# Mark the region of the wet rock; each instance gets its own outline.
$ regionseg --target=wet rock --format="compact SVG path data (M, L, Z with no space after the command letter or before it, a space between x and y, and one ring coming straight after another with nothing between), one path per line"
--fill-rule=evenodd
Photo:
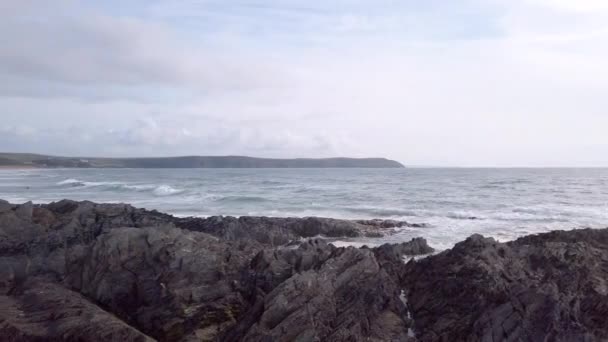
M272 257L265 255L256 257L252 272L255 297L252 307L237 324L226 332L222 337L231 341L380 341L403 340L407 338L408 325L405 305L399 300L400 286L381 266L372 251L367 249L341 248L312 242L303 245L295 252L288 251Z
M153 227L149 228L127 228L113 229L100 235L85 254L78 250L68 252L66 284L106 308L119 317L159 340L173 341L203 329L220 331L225 325L232 324L246 303L235 284L240 278L240 271L248 265L255 252L244 245L223 243L216 238L203 233L190 232L170 227Z
M445 252L404 263L404 257L434 253L423 238L375 248L338 248L314 236L357 237L380 231L390 224L316 218L214 217L206 219L181 218L120 204L62 201L46 205L11 206L0 214L0 337L20 341L40 340L203 341L449 341L537 341L600 341L608 339L608 280L608 230L582 230L541 234L503 244L477 234Z
M0 198L0 213L4 213L9 211L12 210L12 206L8 201L2 200Z
M435 250L427 244L426 240L422 238L415 238L410 241L398 244L385 244L381 246L376 248L378 253L393 253L396 257L402 258L405 256L414 256L430 254L434 252Z
M46 228L51 228L58 220L53 212L45 208L35 207L33 209L32 220L33 222Z
M32 220L33 210L33 205L31 201L17 206L15 210L15 213L21 220L30 221Z
M603 319L608 313L608 230L579 230L566 232L555 232L526 237L509 243L500 243L476 234L452 249L416 262L410 262L406 268L407 297L415 323L415 330L420 340L515 341L602 341L608 339L608 326Z
M308 238L317 236L338 237L383 236L381 229L389 227L400 227L407 223L395 221L374 220L364 221L354 221L315 217L299 218L247 217L214 216L207 218L190 218L178 219L174 221L177 226L185 229L204 232L228 240L254 240L266 245L278 246L299 238Z
M154 340L116 317L110 313L100 308L79 294L69 290L58 284L36 279L32 279L22 286L18 292L10 296L0 295L0 335L4 341L124 341L150 342Z
M206 222L205 229L214 234L175 228L185 220L120 204L97 204L90 202L63 201L47 205L34 206L31 221L17 216L14 210L0 214L0 233L11 238L0 240L0 296L10 311L0 311L0 332L15 339L32 340L49 338L88 339L143 340L153 338L164 341L261 340L270 338L286 342L292 338L332 340L399 340L406 335L409 325L404 304L399 300L400 286L370 249L339 249L320 239L300 240L302 236L324 234L340 236L359 234L360 225L351 221L324 219L215 218ZM89 317L101 317L109 323L98 329L101 335L90 337L97 325L86 326ZM52 304L58 297L70 303L66 308ZM272 244L294 238L292 245L273 246ZM251 239L237 238L236 233L250 234ZM14 319L9 315L19 312L26 318ZM200 228L197 219L194 224L188 228ZM39 317L34 322L26 317ZM304 323L294 329L295 322Z
M367 226L379 228L390 228L411 227L418 224L412 224L405 221L390 220L374 219L368 220L355 220L356 223Z

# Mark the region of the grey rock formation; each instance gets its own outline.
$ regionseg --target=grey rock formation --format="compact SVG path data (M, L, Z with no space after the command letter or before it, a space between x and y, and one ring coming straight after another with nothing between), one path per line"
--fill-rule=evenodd
M430 254L434 252L434 249L427 245L426 239L420 238L415 238L411 240L411 241L399 244L385 244L380 246L376 248L376 253L392 253L395 257L402 258L405 256L413 256Z
M388 228L408 227L413 226L404 221L380 220L356 221L314 217L296 218L260 217L247 216L238 218L229 216L214 216L207 218L186 218L173 220L178 227L189 230L204 232L221 238L225 240L253 240L268 245L278 246L283 245L295 239L322 236L333 238L371 236L380 237L391 232Z
M56 283L33 278L24 283L19 291L6 295L0 295L0 340L5 341L127 341L147 342L154 340L93 303L87 298Z
M476 235L442 253L403 263L408 256L434 253L423 239L372 248L337 248L315 235L348 237L389 230L396 222L374 221L352 221L312 218L215 217L207 219L181 218L120 204L63 201L46 205L12 205L0 201L0 340L13 341L470 341L606 341L608 337L608 230L583 230L539 234L504 244Z
M189 334L212 337L226 326L232 324L240 311L246 304L240 292L238 282L241 270L247 267L256 250L245 244L220 242L217 238L203 233L190 232L170 227L132 228L113 229L99 236L88 249L77 248L68 252L66 275L64 283L143 331L160 340L175 341Z
M370 220L355 220L354 222L367 226L375 227L380 228L393 228L408 227L423 228L428 226L423 223L409 223L405 221L373 219L372 219Z
M263 340L289 341L293 338L304 340L381 340L406 338L408 326L405 305L399 300L400 286L380 264L370 249L336 248L320 239L302 240L306 236L325 234L337 237L359 235L366 226L350 221L311 218L294 219L248 218L181 219L120 204L97 204L90 202L61 201L47 205L20 205L0 214L0 302L5 309L0 310L0 335L12 340L113 340L142 341L153 339L164 341ZM280 241L296 243L276 247Z
M7 201L0 199L0 213L3 213L11 210L12 209L12 205Z
M384 271L370 250L350 248L326 248L310 246L321 251L312 258L319 256L319 260L313 260L309 257L309 263L302 267L294 267L293 273L286 272L284 267L273 265L289 263L279 257L277 261L262 261L264 266L256 271L255 276L263 278L253 309L248 313L256 318L242 321L225 336L232 340L261 341L377 341L406 340L409 324L407 320L406 307L399 299L400 288L398 283ZM278 285L272 288L274 279ZM235 330L240 334L229 334ZM272 278L269 283L267 277Z
M33 210L33 206L32 202L28 202L17 206L15 210L15 214L21 219L26 221L30 221L32 220Z
M455 340L480 341L608 341L608 325L605 319L608 315L608 230L587 230L561 231L525 237L509 243L499 243L492 239L475 235L456 245L453 249L407 265L406 275L409 291L407 297L415 322L415 330L419 339L423 341Z

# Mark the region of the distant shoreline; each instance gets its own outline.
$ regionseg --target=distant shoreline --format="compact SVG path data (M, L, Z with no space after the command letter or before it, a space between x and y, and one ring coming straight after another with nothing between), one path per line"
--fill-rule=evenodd
M405 166L396 161L384 158L349 158L345 157L325 158L296 158L290 159L260 158L244 156L191 156L169 157L131 158L99 158L54 156L35 154L13 153L0 153L0 167L19 168L404 168Z
M25 170L40 169L44 169L40 167L21 165L0 165L0 170Z

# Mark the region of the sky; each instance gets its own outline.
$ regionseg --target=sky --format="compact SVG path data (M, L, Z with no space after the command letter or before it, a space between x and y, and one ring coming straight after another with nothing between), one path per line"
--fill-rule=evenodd
M74 156L109 156L246 155L264 157L388 157L408 165L463 166L608 166L608 0L375 0L192 0L72 1L0 0L0 151L41 153Z

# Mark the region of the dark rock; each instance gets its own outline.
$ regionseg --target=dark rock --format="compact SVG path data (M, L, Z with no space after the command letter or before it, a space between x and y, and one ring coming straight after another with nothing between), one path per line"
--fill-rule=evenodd
M8 201L2 200L0 198L0 213L4 213L8 211L12 210L12 206Z
M406 276L404 264L406 256L412 257L426 255L434 252L433 248L429 247L425 239L419 238L415 238L410 241L399 244L385 244L373 249L376 258L386 272L390 274L393 279L398 279L399 283L404 283Z
M404 221L388 220L374 219L370 219L372 220L355 220L355 222L363 225L375 227L380 228L396 228L410 225L408 223Z
M113 229L99 236L86 253L78 249L68 251L68 256L65 283L128 322L160 340L173 341L188 335L206 336L211 338L226 326L232 324L246 303L233 284L240 279L240 271L247 266L256 251L239 244L222 243L216 238L203 233L189 232L169 227L129 228Z
M80 203L75 201L67 200L61 200L63 201L55 202L51 203L46 206L49 210L60 215L63 214L68 214L74 211L80 207L82 205L86 205L84 204L88 202L82 202Z
M69 290L56 283L50 283L43 280L36 280L32 279L20 289L20 292L10 296L0 295L0 336L3 341L128 341L146 342L154 340L116 317L110 313L100 308L79 294Z
M254 240L264 244L276 246L285 244L294 239L316 237L314 236L337 237L383 236L380 229L390 227L400 227L408 223L397 221L374 220L356 221L314 217L301 218L247 217L214 216L207 218L192 218L174 219L175 224L180 228L208 233L226 240Z
M58 222L56 215L51 211L45 208L35 207L34 209L33 207L32 222L47 228L51 228L54 224Z
M390 228L413 227L421 227L425 226L424 224L414 223L416 224L409 223L405 221L390 220L374 219L368 220L355 220L356 223L366 226L374 227L382 229Z
M402 339L409 327L404 304L399 300L400 284L382 267L372 250L339 249L319 239L300 241L290 246L272 247L275 243L310 235L357 236L362 226L351 221L326 219L215 218L205 221L203 228L213 234L176 228L174 224L194 223L189 228L200 228L198 219L186 220L121 204L97 204L90 202L62 201L48 205L34 206L30 220L19 218L13 210L0 215L0 236L9 237L0 239L0 296L10 311L0 311L0 335L27 340L48 338L89 339L141 340L150 337L165 341L190 340L261 340L269 338L279 341L287 341L296 336L305 340L315 336L324 340ZM89 317L104 317L109 325L99 328L100 336L89 337L96 325L86 326ZM286 329L305 318L307 323L289 333ZM56 299L65 297L67 308L52 306ZM15 312L21 312L24 317L39 317L35 320L8 317ZM254 237L248 240L236 235L241 233ZM283 307L284 299L291 303L291 307Z
M251 309L238 322L223 335L223 340L270 341L377 341L406 340L409 326L405 304L399 299L400 285L379 265L371 249L339 248L314 240L302 245L297 251L286 251L272 255L258 255L252 267L251 283L255 286L249 291L256 296Z
M316 218L215 217L204 219L175 217L122 204L62 201L46 205L25 205L0 212L0 339L9 341L106 340L135 341L293 341L431 341L602 341L608 339L608 237L608 230L582 230L542 234L504 243L475 234L449 251L404 263L404 257L434 253L423 239L372 248L338 248L314 236L355 237L377 232L390 224L382 221L362 222Z
M33 205L31 201L23 204L19 205L15 208L15 213L21 220L30 221L32 220L33 210Z
M422 238L415 238L410 241L399 244L385 244L381 246L376 248L377 251L383 253L393 253L396 257L402 258L405 256L413 256L430 254L434 252L435 250L427 244L426 240Z
M406 275L408 292L407 298L415 323L415 330L420 340L515 341L602 341L608 339L608 327L604 318L608 312L608 230L578 230L566 232L555 232L526 237L509 243L501 243L476 235L457 245L451 250L407 265Z

